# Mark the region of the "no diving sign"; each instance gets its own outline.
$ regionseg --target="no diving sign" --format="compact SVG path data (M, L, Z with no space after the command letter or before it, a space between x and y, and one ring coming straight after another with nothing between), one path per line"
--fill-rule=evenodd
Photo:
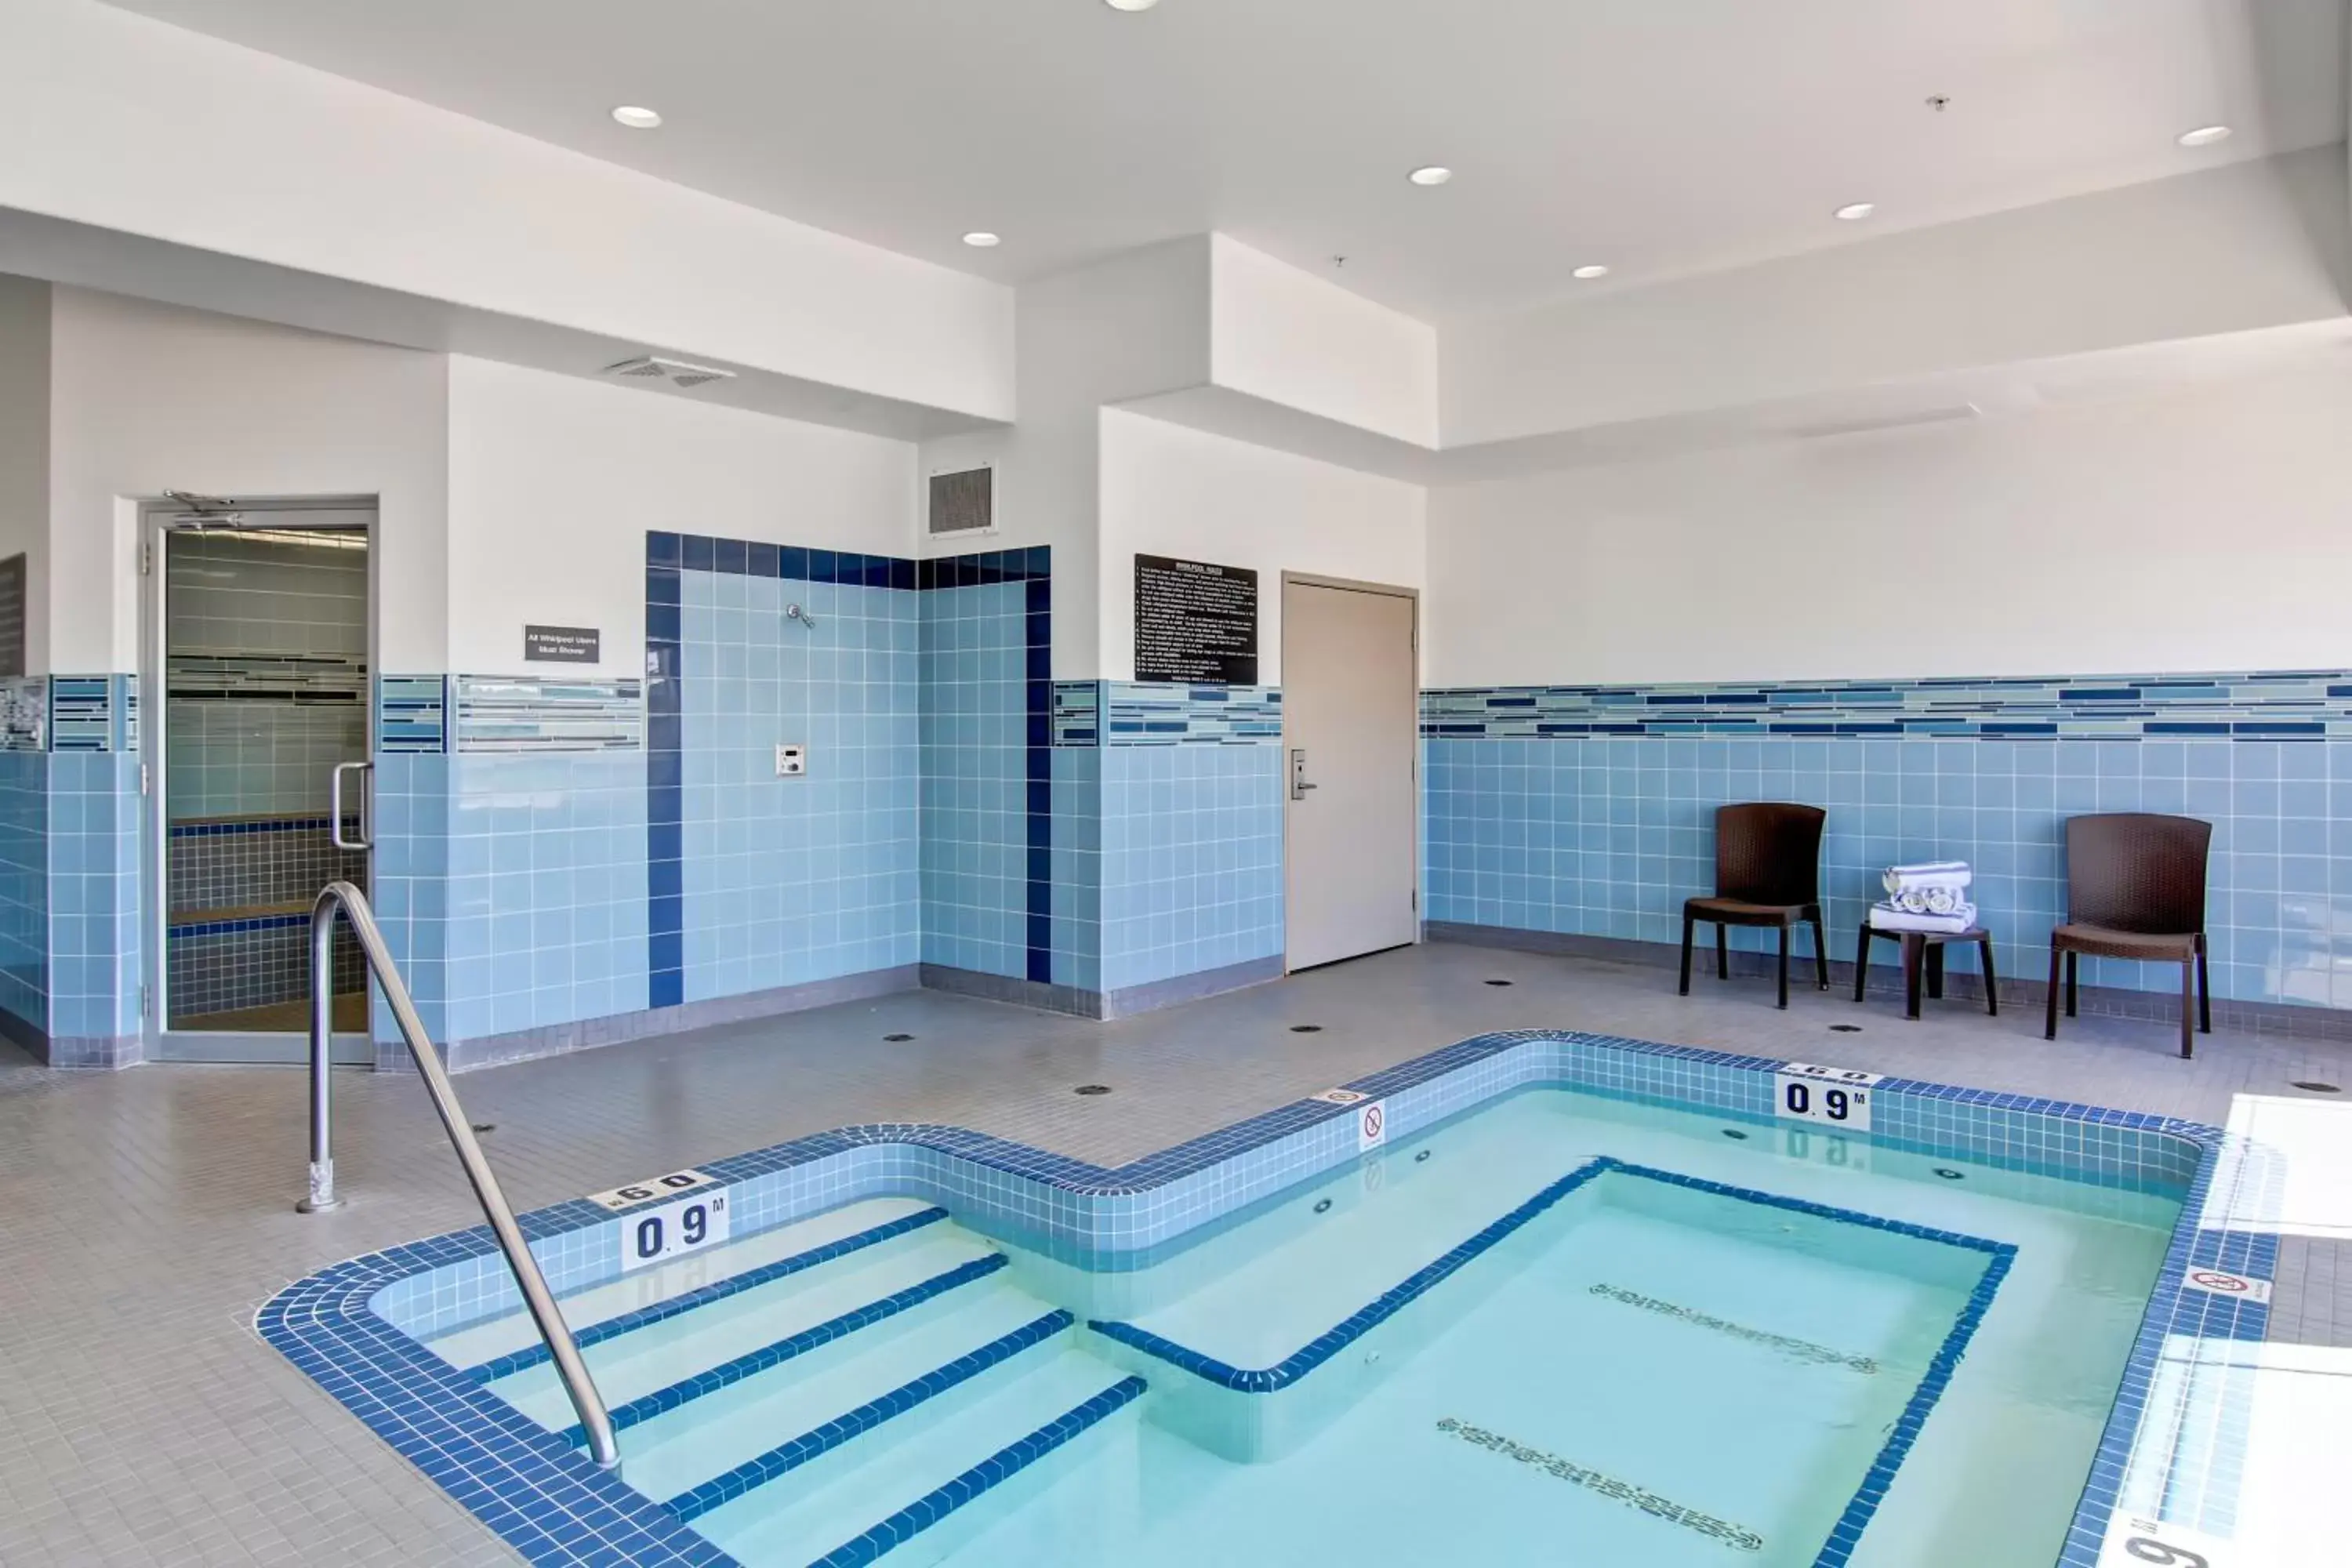
M1385 1101L1372 1101L1359 1108L1357 1113L1359 1152L1384 1145L1386 1130Z
M2239 1275L2219 1269L2200 1268L2190 1269L2183 1276L2183 1285L2189 1289L2259 1304L2266 1305L2271 1299L2272 1284L2270 1280Z

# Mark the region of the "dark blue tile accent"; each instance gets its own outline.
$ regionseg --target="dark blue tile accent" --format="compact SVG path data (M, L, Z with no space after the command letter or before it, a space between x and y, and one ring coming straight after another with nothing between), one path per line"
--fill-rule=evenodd
M780 578L806 582L811 580L810 553L805 548L787 545L779 547L778 574Z
M680 581L677 568L649 565L646 574L646 597L649 605L675 605L680 602Z
M1002 1254L992 1254L945 1271L918 1284L611 1409L609 1415L616 1431L624 1430L772 1368L982 1279L1008 1266ZM588 1447L585 1427L575 1425L564 1434L573 1447ZM683 1516L690 1519L728 1499L720 1496ZM1061 1327L1073 1321L1063 1312Z
M682 862L682 755L681 652L676 572L658 569L657 559L668 536L649 532L646 696L646 716L648 903L648 1006L656 1008L681 1005L684 1001ZM715 556L709 541L688 536L678 552L690 563L699 557L705 570ZM658 602L652 591L656 581L667 578L670 603Z
M935 1206L730 1277L698 1289L575 1331L575 1342L584 1349L850 1255L947 1219L947 1212ZM486 1384L551 1360L547 1345L541 1342L469 1368L476 1381ZM650 1204L668 1201L666 1194L646 1201Z
M709 571L716 570L716 542L707 536L685 535L682 542L683 547L681 564L685 569Z
M195 937L245 933L309 925L311 917L306 913L226 920L171 921L169 924L171 934L181 937Z
M674 568L682 564L681 540L677 533L650 530L647 536L647 560L649 566L666 566Z
M315 817L291 818L246 822L207 822L174 824L169 827L169 837L174 839L195 837L228 837L257 834L302 831L324 831L331 826L331 818L322 816Z
M715 540L714 569L719 573L734 574L744 574L749 572L750 546L749 542L730 539Z
M1147 1389L1142 1379L1130 1377L1092 1397L1047 1426L1030 1434L812 1564L812 1568L858 1568L873 1562L1076 1436L1140 1396Z
M751 576L772 579L779 576L780 550L777 544L755 542L751 544L749 552L748 572Z
M1954 1373L2014 1259L2016 1248L2005 1244L1978 1243L1992 1253L1984 1273L1864 1479L1815 1561L1814 1568L1843 1568L1859 1544L1864 1531L1894 1482L1897 1471Z
M667 1507L688 1522L856 1438L928 1401L1067 1331L1076 1320L1067 1310L1056 1310L816 1428L748 1460L721 1475L668 1500Z

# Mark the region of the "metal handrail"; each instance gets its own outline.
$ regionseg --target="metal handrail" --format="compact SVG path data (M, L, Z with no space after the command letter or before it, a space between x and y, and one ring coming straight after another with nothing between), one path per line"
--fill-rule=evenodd
M339 1207L332 1164L330 1086L332 1025L332 936L338 906L348 919L411 1052L430 1097L514 1277L585 1433L591 1453L602 1468L618 1464L616 1440L609 1415L576 1344L478 1143L361 889L348 881L336 880L320 893L311 916L310 1142L309 1195L296 1207L308 1214Z

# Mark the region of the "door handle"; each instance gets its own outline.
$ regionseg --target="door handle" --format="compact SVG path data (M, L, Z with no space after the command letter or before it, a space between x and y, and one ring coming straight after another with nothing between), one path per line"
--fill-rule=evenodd
M349 851L366 851L373 847L369 805L373 763L368 762L349 762L335 765L331 773L331 841L335 847ZM343 784L345 773L355 770L362 773L359 797L360 826L356 841L344 837Z
M1289 797L1295 800L1303 799L1307 792L1315 789L1318 786L1306 778L1307 753L1304 749L1293 749L1290 753L1291 789Z

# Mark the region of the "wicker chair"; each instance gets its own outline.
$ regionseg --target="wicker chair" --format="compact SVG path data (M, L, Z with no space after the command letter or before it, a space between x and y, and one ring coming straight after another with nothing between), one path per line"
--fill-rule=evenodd
M1788 1007L1790 928L1801 921L1811 925L1818 988L1826 990L1830 984L1819 891L1819 857L1826 814L1821 808L1787 803L1748 803L1719 807L1716 819L1716 890L1713 896L1689 899L1684 908L1679 992L1688 995L1695 924L1708 921L1716 925L1718 978L1728 978L1727 928L1735 926L1779 929L1779 1007Z
M2205 912L2210 824L2194 818L2152 814L2124 813L2074 816L2066 821L2068 900L2066 921L2053 931L2045 1038L2057 1037L2062 963L2065 1015L2075 1017L2079 954L2181 964L2181 1058L2193 1055L2193 1029L2211 1032Z

